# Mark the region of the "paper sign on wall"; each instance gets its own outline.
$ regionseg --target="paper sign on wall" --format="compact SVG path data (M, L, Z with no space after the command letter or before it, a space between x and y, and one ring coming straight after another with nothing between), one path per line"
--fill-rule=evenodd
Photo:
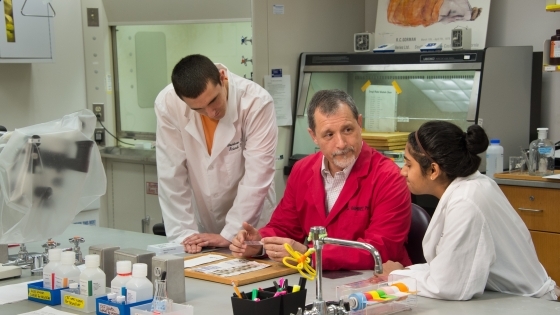
M364 127L366 131L373 132L396 132L397 96L395 89L392 85L387 86L383 85L370 85L365 92L365 122Z
M292 125L291 100L291 96L290 75L284 75L280 77L271 77L269 74L264 77L264 85L265 89L269 92L272 97L274 101L276 113L277 125L280 126L288 126Z

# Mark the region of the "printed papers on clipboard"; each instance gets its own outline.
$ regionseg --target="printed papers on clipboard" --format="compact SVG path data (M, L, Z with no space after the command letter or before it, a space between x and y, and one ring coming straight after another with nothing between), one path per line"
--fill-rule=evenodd
M187 277L216 282L229 285L233 282L238 286L276 278L290 274L297 273L296 269L289 268L278 262L270 260L264 260L248 258L249 259L239 259L228 254L223 254L216 251L211 253L204 253L185 257L185 265L196 265L185 269L183 274ZM201 258L205 256L220 256L225 258L218 261L214 259ZM213 260L212 262L201 264L197 264L203 260ZM196 260L196 263L190 263L189 260Z
M365 117L364 130L371 132L396 132L397 102L397 94L394 87L391 85L369 85L365 92Z

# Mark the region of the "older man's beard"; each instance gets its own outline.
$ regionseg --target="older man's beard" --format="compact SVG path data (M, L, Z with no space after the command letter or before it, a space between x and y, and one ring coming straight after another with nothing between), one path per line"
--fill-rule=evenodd
M350 152L355 153L355 150L353 146L350 146L343 150L339 150L332 153L333 163L338 167L342 169L345 169L356 161L356 157L354 153L350 156L345 156ZM343 156L343 158L341 159L337 159L335 158L339 155Z

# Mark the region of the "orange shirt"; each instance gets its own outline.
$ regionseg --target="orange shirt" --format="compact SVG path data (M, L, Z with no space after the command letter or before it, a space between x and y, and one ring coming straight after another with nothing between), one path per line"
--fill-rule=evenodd
M214 135L216 129L219 121L208 117L204 115L200 115L201 117L206 142L208 150L208 154L211 155L212 148Z

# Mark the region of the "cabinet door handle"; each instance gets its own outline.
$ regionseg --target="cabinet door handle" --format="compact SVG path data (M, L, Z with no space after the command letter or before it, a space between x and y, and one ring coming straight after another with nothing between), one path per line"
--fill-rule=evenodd
M521 211L534 212L543 212L543 210L535 209L523 208L519 208L517 209Z

